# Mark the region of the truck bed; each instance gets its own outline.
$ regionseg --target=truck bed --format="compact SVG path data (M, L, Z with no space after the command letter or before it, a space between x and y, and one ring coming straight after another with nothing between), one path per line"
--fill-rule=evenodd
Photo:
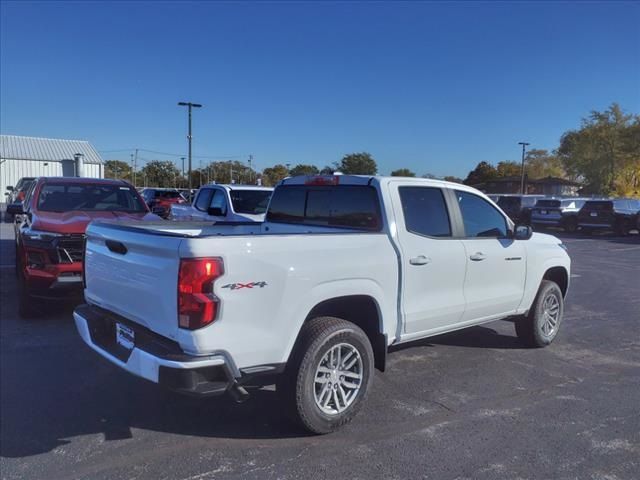
M151 223L102 222L91 224L87 231L86 282L85 297L87 302L108 310L178 343L185 353L193 355L211 355L222 350L229 352L241 368L258 364L284 362L299 330L299 324L291 324L292 319L301 324L311 308L339 292L344 296L369 294L384 301L379 307L389 319L396 317L398 292L398 265L395 251L386 232L365 232L349 229L267 223L250 225L213 225L199 222ZM198 330L185 330L178 327L177 298L180 258L216 257L223 260L224 274L214 282L213 293L221 301L218 317L212 324ZM395 325L389 322L389 339L395 335ZM123 246L112 250L114 244Z

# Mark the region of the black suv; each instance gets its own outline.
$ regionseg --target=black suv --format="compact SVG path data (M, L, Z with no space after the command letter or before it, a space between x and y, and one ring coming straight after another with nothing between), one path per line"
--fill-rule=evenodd
M586 201L586 199L576 198L559 198L555 199L539 199L531 212L531 224L535 226L561 227L568 232L576 232L578 225L578 213L580 209Z
M603 200L591 200L586 202L578 214L578 225L581 230L588 233L595 229L612 231L619 235L624 235L628 234L630 230L635 229L640 208L640 201L633 199L605 199Z
M497 204L511 219L516 224L530 224L531 210L539 199L544 198L544 195L501 195L498 199Z

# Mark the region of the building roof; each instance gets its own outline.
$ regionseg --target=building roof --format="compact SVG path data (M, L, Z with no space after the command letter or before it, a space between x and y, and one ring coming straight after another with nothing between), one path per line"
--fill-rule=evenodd
M80 140L55 139L21 136L9 135L0 135L0 158L4 159L25 160L53 161L70 160L74 159L74 154L80 153L84 155L84 162L91 164L99 164L103 163L102 159L96 150L88 141Z
M580 186L580 184L563 178L555 177L548 176L548 177L536 179L532 179L528 180L528 183L533 184L553 184L557 185L576 186Z

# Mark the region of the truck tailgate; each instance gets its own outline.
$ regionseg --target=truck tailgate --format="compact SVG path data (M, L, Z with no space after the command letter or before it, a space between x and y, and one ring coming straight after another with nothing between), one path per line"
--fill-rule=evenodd
M136 322L165 337L175 338L178 330L177 309L177 287L179 264L179 248L182 238L178 236L163 235L150 232L120 229L108 224L92 223L87 230L85 265L85 297L87 301Z

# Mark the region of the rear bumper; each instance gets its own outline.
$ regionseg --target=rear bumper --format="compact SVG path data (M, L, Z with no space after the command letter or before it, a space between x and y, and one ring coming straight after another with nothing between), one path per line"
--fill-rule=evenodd
M562 218L552 219L546 219L542 218L532 217L531 222L532 224L549 225L555 225L559 226L562 222Z
M231 390L237 393L238 386L237 379L239 373L232 359L223 353L206 356L190 356L183 353L175 343L156 334L143 327L97 307L82 304L74 312L74 318L78 332L85 343L104 358L130 373L178 392L192 395L205 396L219 395ZM135 331L135 346L130 350L116 343L115 323L123 324Z

